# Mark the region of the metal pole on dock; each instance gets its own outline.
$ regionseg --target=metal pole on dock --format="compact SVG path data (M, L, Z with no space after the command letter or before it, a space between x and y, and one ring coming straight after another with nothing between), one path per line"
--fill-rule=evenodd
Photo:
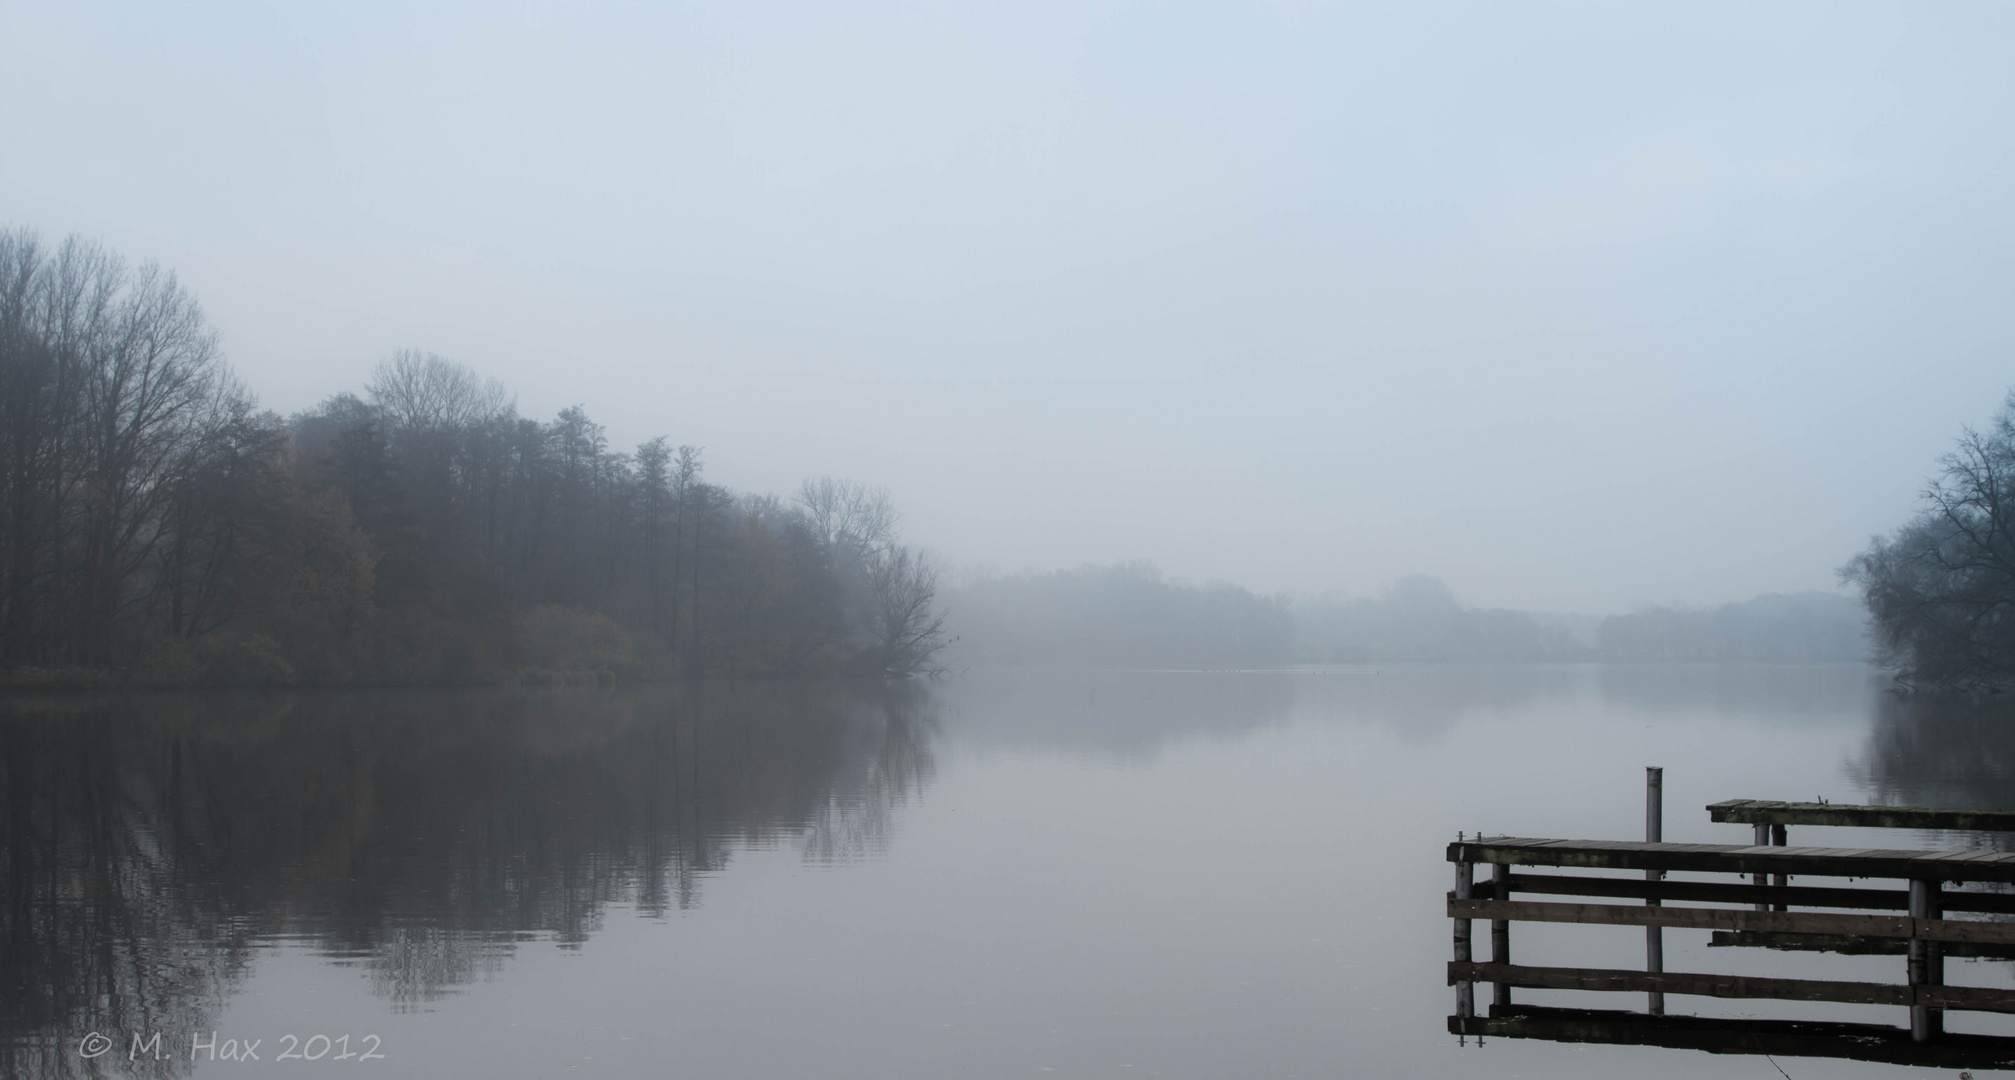
M1471 920L1464 918L1453 919L1453 949L1455 962L1466 964L1472 962L1471 931ZM1473 863L1459 860L1455 865L1455 880L1454 895L1458 900L1472 899L1473 887ZM1474 983L1466 980L1457 982L1457 1015L1465 1020L1474 1016Z
M1913 987L1944 985L1941 943L1914 936L1908 943L1907 971L1909 984ZM1913 920L1942 918L1942 905L1940 901L1940 881L1912 878L1909 883L1909 914ZM1942 1031L1943 1011L1922 1005L1912 1005L1910 1010L1913 1042L1929 1042Z
M1646 801L1645 838L1647 843L1662 843L1662 767L1646 767ZM1662 927L1646 926L1647 972L1654 975L1663 974ZM1663 991L1650 991L1648 995L1648 1012L1653 1015L1663 1015L1665 1010ZM1662 878L1662 871L1646 870L1646 881L1656 881ZM1646 900L1647 906L1661 906L1661 900L1653 898Z

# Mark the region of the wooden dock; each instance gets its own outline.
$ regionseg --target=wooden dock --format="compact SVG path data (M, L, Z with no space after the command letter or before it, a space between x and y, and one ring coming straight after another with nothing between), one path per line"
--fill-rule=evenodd
M1646 842L1497 837L1458 840L1446 849L1457 875L1445 907L1454 924L1454 955L1446 979L1457 991L1457 1014L1448 1018L1451 1033L1685 1047L1721 1052L1851 1057L1899 1063L1975 1068L2015 1068L2015 1037L1947 1036L1941 1018L1950 1009L2015 1015L2015 989L1946 986L1944 956L2015 957L2015 922L1992 917L2015 915L2015 893L1959 889L1961 884L2015 885L2015 852L1789 846L1784 828L1803 825L2015 832L2015 813L1737 800L1708 806L1712 820L1753 826L1758 843L1744 845L1660 843L1656 801L1660 777L1651 773ZM1903 983L1778 978L1663 971L1662 929L1709 930L1713 945L1906 956ZM1555 967L1513 963L1509 927L1516 921L1646 927L1647 955L1644 970ZM1882 1005L1908 1010L1909 1027L1663 1016L1665 995ZM1521 989L1646 993L1650 1007L1643 1013L1514 1007L1511 991ZM1470 923L1490 920L1491 959L1472 957ZM1513 871L1521 867L1643 873L1643 878ZM1477 1016L1472 987L1492 983L1494 999L1487 1016ZM1665 881L1667 873L1727 875L1722 881ZM1791 877L1847 879L1847 885L1790 885ZM1484 865L1493 868L1489 880L1475 880ZM1593 897L1637 903L1588 902Z

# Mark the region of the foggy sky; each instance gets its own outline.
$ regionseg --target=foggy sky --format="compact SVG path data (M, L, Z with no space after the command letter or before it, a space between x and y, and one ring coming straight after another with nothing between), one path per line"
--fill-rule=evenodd
M529 416L583 403L622 447L659 433L705 447L713 480L778 493L817 472L889 485L910 537L964 563L1010 569L1149 557L1170 574L1292 592L1369 592L1407 572L1437 573L1471 603L1593 612L1834 586L1834 567L1913 512L1917 490L1963 425L1985 423L2010 385L2015 7L1995 4L1793 5L855 4L402 4L90 5L29 0L0 6L0 223L85 235L176 268L223 332L229 358L269 406L288 413L362 383L375 362L402 345L433 350L507 380Z

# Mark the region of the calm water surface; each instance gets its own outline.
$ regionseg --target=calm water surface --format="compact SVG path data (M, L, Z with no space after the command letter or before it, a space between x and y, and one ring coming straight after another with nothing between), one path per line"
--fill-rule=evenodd
M1748 827L1710 825L1700 806L1734 797L2010 806L2011 727L1894 700L1858 666L1629 668L1570 666L1229 673L980 673L900 692L795 684L514 693L464 692L22 701L0 704L4 836L0 1072L19 1076L1206 1077L1257 1076L1776 1077L1765 1060L1648 1048L1458 1041L1447 1033L1446 843L1460 832L1641 839L1643 765L1665 766L1667 840L1746 843ZM1667 968L1901 982L1901 958L1802 956L1705 948L1705 933L1667 931ZM1520 962L1626 966L1642 961L1641 930L1516 925ZM1672 998L1672 1011L1904 1022L1899 1010ZM189 1059L193 1038L259 1042L259 1064ZM1783 1061L1791 1076L1875 1076L1904 1070L1849 1062ZM1940 847L1940 838L1822 831L1810 841ZM2007 987L2009 964L1952 962L1950 981ZM1526 1002L1637 1008L1634 998L1520 992ZM2015 1018L1954 1015L1953 1029L2015 1034ZM133 1034L161 1034L162 1059L129 1060ZM78 1049L94 1030L115 1048L89 1060ZM291 1039L321 1060L275 1060Z

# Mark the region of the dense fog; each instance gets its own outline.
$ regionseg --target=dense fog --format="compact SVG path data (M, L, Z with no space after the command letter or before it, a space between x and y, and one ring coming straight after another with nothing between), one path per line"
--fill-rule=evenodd
M2008 382L2010 261L2010 8L1993 3L1716 6L1041 4L951 9L696 5L238 6L11 4L2 12L0 224L88 238L178 272L261 405L288 417L360 388L396 349L429 350L508 384L527 418L583 407L625 451L659 435L706 450L710 483L788 499L805 476L835 475L889 488L912 544L1007 575L1151 559L1172 579L1235 582L1260 594L1372 596L1411 574L1433 574L1479 608L1611 615L1647 604L1711 607L1767 594L1835 589L1835 568L1909 517L1927 471L1963 426L1985 424Z
M1372 596L1265 597L1226 582L1201 585L1166 579L1151 564L1133 563L1053 573L979 577L946 592L953 666L1180 667L1270 667L1301 664L1611 662L1859 662L1872 658L1867 612L1857 598L1821 592L1766 596L1711 608L1648 607L1608 617L1484 608L1464 604L1447 584L1433 577L1411 576Z

